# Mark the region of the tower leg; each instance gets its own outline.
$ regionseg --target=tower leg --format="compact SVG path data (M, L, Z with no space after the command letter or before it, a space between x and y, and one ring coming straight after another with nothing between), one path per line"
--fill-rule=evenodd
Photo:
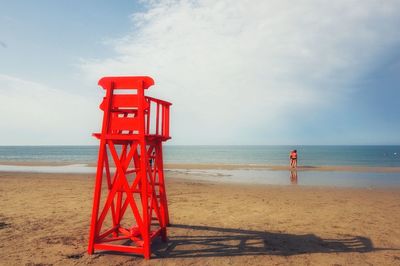
M90 231L88 248L88 252L89 254L93 254L94 250L94 244L96 236L97 226L97 221L100 201L102 181L103 171L104 160L104 156L106 145L104 141L105 140L101 140L101 143L99 152L97 168L94 194L93 201L93 205L91 223Z

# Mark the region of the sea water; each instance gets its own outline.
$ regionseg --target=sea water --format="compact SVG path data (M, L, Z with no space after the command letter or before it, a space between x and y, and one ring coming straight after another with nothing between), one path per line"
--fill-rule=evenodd
M299 160L298 164L305 166L316 166L329 165L336 166L340 165L345 166L361 166L400 167L400 145L386 146L273 146L180 146L164 145L164 161L167 163L194 163L255 164L278 165L288 165L289 153L292 149L297 149ZM97 161L98 146L0 146L0 161L33 162L37 161L46 162L92 163Z
M400 146L171 146L165 145L164 150L164 160L168 163L205 163L242 164L287 165L290 149L298 149L299 165L312 166L329 165L391 167L400 167ZM167 169L167 175L199 180L234 183L271 184L280 185L299 185L353 187L400 187L400 173L348 172L326 171L272 171L263 169L205 170ZM54 173L80 173L95 174L96 167L88 166L85 163L95 163L97 158L98 147L92 146L0 146L0 171L16 171ZM35 165L27 166L3 165L8 162L43 162L40 166ZM66 163L67 165L57 166L51 165L51 163ZM47 167L44 162L50 162Z

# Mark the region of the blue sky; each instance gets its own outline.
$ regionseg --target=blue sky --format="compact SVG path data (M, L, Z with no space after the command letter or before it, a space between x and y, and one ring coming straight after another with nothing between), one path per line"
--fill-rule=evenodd
M400 48L400 26L399 1L337 1L323 4L319 1L246 1L231 2L226 0L214 1L197 1L63 1L5 1L0 4L0 121L2 121L0 145L97 144L89 135L100 128L101 114L98 107L103 91L97 87L97 80L104 75L149 75L155 78L157 84L148 93L173 102L172 119L172 144L400 144Z
M71 80L71 74L77 74L77 68L80 58L102 58L113 55L112 48L104 44L107 40L120 37L131 29L130 16L135 10L140 10L141 6L133 1L121 1L117 6L109 1L96 1L5 1L1 5L0 41L6 46L1 51L2 62L0 68L1 73L54 86L58 86L60 82L70 84Z

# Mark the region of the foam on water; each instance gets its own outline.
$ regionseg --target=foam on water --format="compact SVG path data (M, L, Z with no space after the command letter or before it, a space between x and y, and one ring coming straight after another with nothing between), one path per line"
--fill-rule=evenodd
M23 172L44 173L95 173L96 171L96 167L92 167L88 166L85 164L71 164L73 165L51 166L35 166L13 165L0 165L0 171L7 172Z

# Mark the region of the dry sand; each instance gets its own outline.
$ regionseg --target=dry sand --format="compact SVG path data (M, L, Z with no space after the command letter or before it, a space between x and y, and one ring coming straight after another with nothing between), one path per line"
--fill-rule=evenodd
M167 186L172 226L168 228L169 240L168 245L157 242L153 245L153 255L150 261L132 255L98 252L93 256L86 255L86 250L94 180L92 175L13 173L0 173L0 265L80 265L84 264L105 265L400 265L400 188L386 189L354 189L288 186L265 186L221 184L168 178Z

